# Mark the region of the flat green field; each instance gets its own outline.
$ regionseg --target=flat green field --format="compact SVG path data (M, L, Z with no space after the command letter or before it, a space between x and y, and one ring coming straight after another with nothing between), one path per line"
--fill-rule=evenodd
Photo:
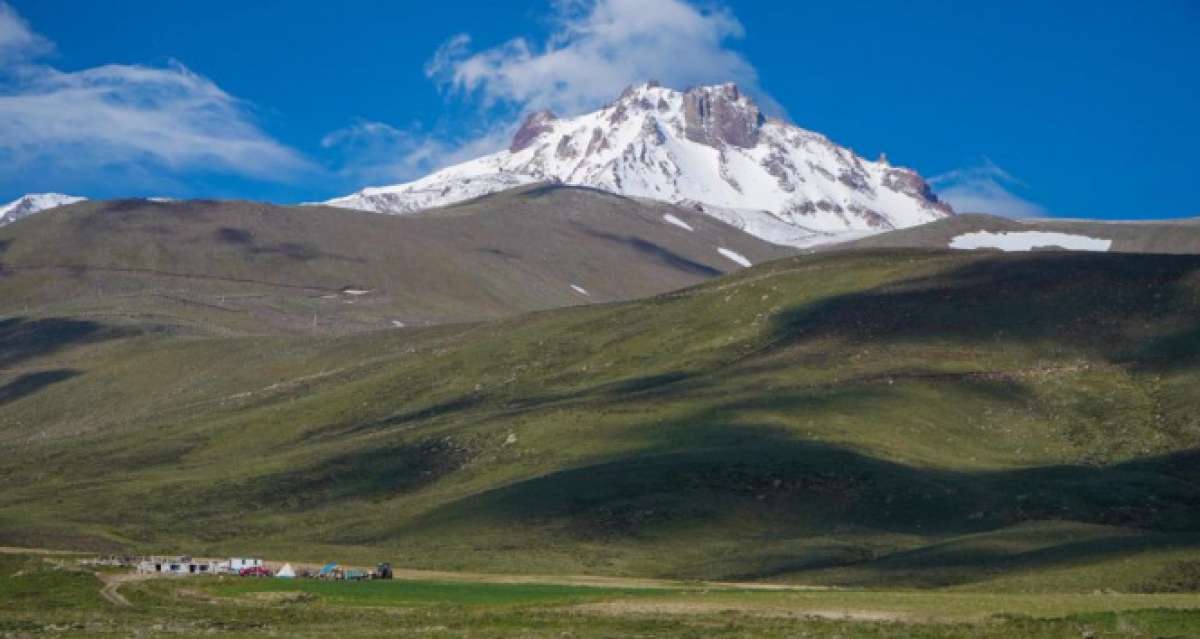
M349 583L208 577L155 579L123 583L118 592L129 605L119 605L101 596L102 579L79 568L74 559L0 555L0 636L273 636L592 637L996 637L1188 637L1200 635L1200 595L1069 594L1052 595L836 590L755 590L694 584L665 588L628 588L525 584L403 581Z

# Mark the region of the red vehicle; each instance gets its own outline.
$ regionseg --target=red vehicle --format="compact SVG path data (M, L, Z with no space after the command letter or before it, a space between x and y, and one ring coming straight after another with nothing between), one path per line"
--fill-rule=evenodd
M254 566L241 569L239 572L239 576L244 577L271 577L272 573L268 568L261 566Z

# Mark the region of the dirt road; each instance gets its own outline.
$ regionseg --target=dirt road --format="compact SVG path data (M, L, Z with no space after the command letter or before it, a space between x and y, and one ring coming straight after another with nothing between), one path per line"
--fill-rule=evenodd
M96 577L104 584L100 591L100 595L109 602L117 606L128 607L132 605L124 596L119 593L118 589L122 584L136 581L140 581L153 578L153 575L134 573L95 573Z
M814 590L827 590L827 588L810 586L768 583L740 582L688 582L664 579L583 575L532 575L403 569L394 569L394 578L398 580L504 584L535 584L614 588L647 589L672 589L682 587L705 587L727 589L791 591ZM101 594L116 605L130 605L117 590L122 583L154 578L158 576L133 573L97 573L97 577L106 584ZM0 554L57 555L87 555L79 552L37 548L0 547ZM307 569L315 573L322 565L300 561L268 560L263 563L275 572L286 563L290 563L297 572ZM341 568L367 571L373 567L341 564Z

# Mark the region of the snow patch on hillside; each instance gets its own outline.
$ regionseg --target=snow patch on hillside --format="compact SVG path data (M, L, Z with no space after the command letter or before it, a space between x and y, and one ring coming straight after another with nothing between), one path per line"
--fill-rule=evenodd
M674 225L689 231L694 231L693 227L677 217L670 214L664 214L663 219L668 223Z
M978 249L997 249L1008 252L1029 251L1039 248L1059 248L1069 250L1105 252L1111 249L1112 240L1064 233L1034 231L1006 232L994 233L986 230L958 235L949 242L949 248L969 250Z
M739 253L719 246L718 251L721 255L742 266L749 267L753 265L751 261Z

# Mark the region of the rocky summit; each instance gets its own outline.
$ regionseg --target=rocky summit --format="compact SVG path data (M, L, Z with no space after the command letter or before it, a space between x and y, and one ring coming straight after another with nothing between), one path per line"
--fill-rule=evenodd
M914 170L891 165L887 160L869 161L822 135L765 115L756 103L734 84L706 86L679 91L648 83L627 88L618 99L597 111L565 119L545 110L528 115L508 149L442 170L407 184L372 188L329 201L328 205L395 214L442 206L524 184L542 182L587 186L623 195L686 205L774 243L805 246L927 223L954 214Z

